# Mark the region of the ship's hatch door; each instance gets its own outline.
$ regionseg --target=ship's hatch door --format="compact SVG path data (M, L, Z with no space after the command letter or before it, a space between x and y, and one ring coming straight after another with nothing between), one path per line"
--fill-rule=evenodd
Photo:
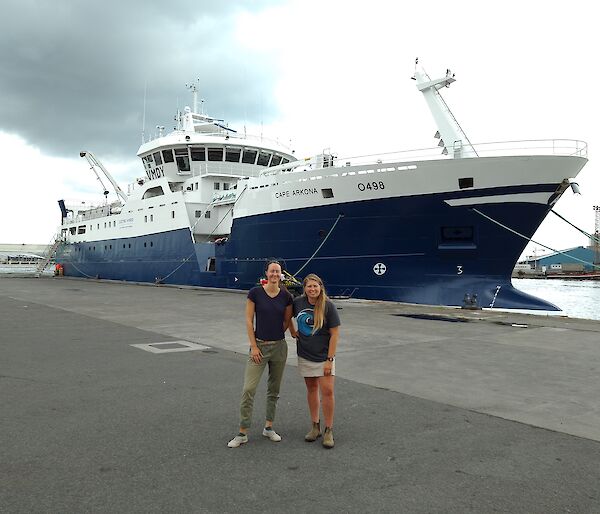
M206 270L208 272L216 272L215 259L214 257L210 257L207 259Z

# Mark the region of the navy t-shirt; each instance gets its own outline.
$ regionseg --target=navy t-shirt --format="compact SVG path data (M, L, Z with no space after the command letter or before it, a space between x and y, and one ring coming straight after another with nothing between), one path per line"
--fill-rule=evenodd
M317 362L323 362L327 359L331 334L329 329L341 325L337 310L332 302L328 300L325 306L324 322L322 328L312 334L314 326L314 308L308 301L307 297L303 295L293 300L293 314L296 319L298 328L297 351L298 356L310 361Z
M286 289L280 288L279 294L273 298L269 296L262 286L257 286L250 290L247 297L255 304L255 338L267 341L274 341L284 339L284 333L283 326L286 307L292 304L292 296Z

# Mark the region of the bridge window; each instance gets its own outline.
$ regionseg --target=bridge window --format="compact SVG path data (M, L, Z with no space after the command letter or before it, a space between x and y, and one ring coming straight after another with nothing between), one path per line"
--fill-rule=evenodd
M187 146L186 148L178 148L174 150L175 156L176 161L179 172L190 172L190 164Z
M222 148L208 148L208 160L211 161L223 161L224 149Z
M276 166L280 164L282 159L282 156L277 155L273 155L270 165L271 166Z
M241 149L239 148L227 148L226 150L225 157L225 161L228 162L238 162L240 161Z
M204 147L191 147L190 149L191 157L192 161L204 161L206 160L205 149Z
M160 152L157 152L153 153L153 156L155 163L157 166L162 164L162 161Z
M263 166L267 166L269 163L272 154L264 152L260 152L258 157L257 164L258 165Z
M226 182L224 183L223 184L223 189L225 190L229 190L230 188L230 184Z
M84 225L77 227L77 234L85 234L86 232L86 226Z
M162 151L162 155L164 163L167 163L174 162L174 159L173 154L171 149L167 149L169 150L164 150Z
M215 182L214 185L214 190L220 190L220 184L219 182Z
M150 170L152 166L153 162L152 156L150 155L142 157L142 160L144 164L144 167L148 170Z
M195 216L196 218L200 218L202 214L202 211L200 210L196 210L195 212Z
M245 149L243 153L242 159L242 163L250 164L254 164L256 160L257 155L258 151L254 150Z

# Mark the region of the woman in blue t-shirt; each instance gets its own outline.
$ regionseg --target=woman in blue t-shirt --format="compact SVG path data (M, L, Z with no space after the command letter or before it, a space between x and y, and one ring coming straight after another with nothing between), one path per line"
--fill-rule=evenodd
M276 261L270 261L265 268L267 282L263 285L252 288L248 294L246 305L246 323L250 349L250 353L246 366L244 383L240 409L240 424L239 433L227 444L232 449L248 442L247 429L250 428L255 392L267 363L269 368L267 391L266 420L262 434L274 442L281 442L281 436L272 429L280 387L287 358L287 343L285 339L285 332L290 324L292 313L292 296L280 283L282 272L281 265Z
M332 433L335 402L334 396L335 356L339 335L340 320L336 308L327 296L322 280L316 274L310 274L303 280L304 294L293 301L293 312L296 319L297 330L291 324L290 331L297 341L298 365L299 372L304 378L307 389L307 399L313 428L305 435L305 441L312 442L323 435L323 447L333 449L334 441ZM325 429L321 435L319 412L321 404L325 422Z

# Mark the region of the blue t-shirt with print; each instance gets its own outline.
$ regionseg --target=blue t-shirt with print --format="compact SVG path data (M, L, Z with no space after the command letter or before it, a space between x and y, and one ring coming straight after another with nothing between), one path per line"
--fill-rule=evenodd
M312 333L314 326L314 308L308 301L307 297L304 295L294 299L293 305L293 311L298 328L297 351L298 356L310 361L317 362L324 362L327 358L329 347L329 343L331 335L330 329L341 325L336 307L328 299L325 306L325 311L323 327L313 334Z

